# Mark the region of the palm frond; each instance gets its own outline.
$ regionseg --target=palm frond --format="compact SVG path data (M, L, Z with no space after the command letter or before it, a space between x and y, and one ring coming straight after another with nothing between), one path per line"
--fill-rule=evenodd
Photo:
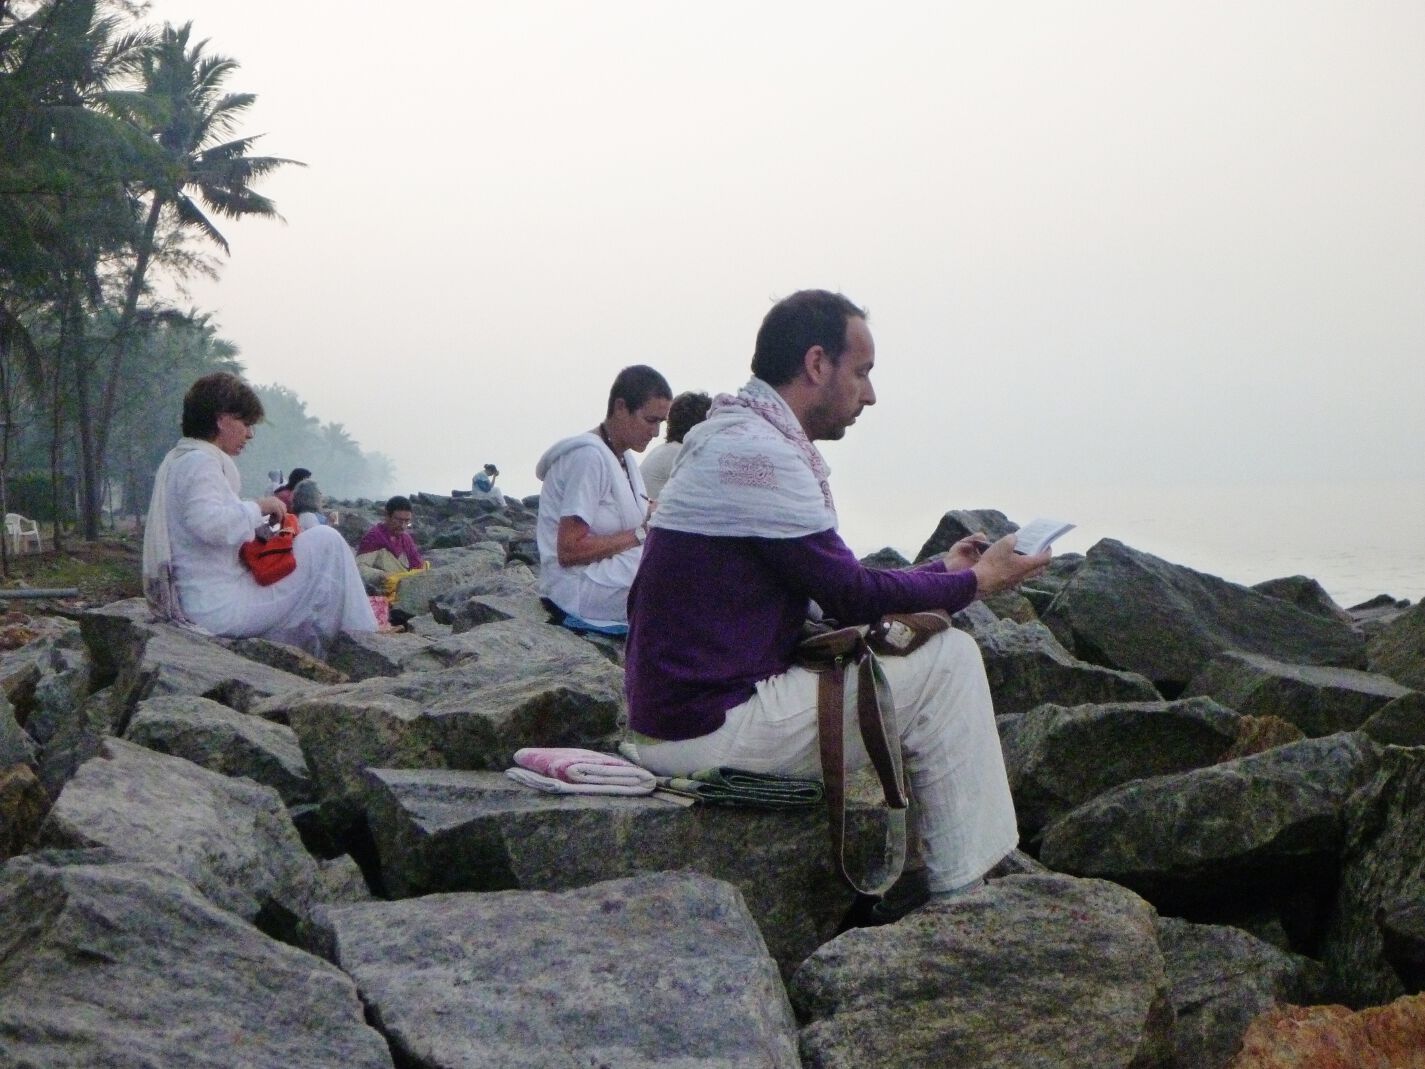
M226 95L214 103L204 114L199 126L202 135L196 139L202 144L212 136L225 136L235 128L242 115L256 100L256 95L248 93Z
M181 226L197 230L219 247L226 253L230 253L230 246L223 235L189 197L180 193L172 202Z
M205 203L219 214L229 218L239 218L245 216L256 216L286 222L270 199L246 187L215 186L199 186L199 191Z

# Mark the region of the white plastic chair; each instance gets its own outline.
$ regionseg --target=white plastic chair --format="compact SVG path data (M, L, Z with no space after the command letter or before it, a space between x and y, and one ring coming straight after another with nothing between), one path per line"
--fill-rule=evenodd
M6 532L10 542L12 552L20 553L28 542L33 541L36 552L42 549L41 536L37 522L15 513L7 513L5 518Z

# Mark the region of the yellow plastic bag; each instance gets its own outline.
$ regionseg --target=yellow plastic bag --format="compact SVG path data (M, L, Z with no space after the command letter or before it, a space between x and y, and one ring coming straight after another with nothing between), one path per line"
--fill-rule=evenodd
M385 596L393 603L396 599L398 589L402 580L407 577L421 574L429 569L430 565L427 561L421 568L385 574L384 583Z

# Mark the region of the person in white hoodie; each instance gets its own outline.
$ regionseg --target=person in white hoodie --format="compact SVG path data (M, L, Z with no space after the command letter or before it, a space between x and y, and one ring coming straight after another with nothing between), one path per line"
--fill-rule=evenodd
M536 534L540 558L539 593L567 618L565 623L615 631L627 627L627 593L637 570L647 529L649 501L636 458L658 434L671 404L672 392L664 376L648 366L636 365L620 370L610 391L605 418L592 430L563 439L549 448L537 463L536 476L542 481Z

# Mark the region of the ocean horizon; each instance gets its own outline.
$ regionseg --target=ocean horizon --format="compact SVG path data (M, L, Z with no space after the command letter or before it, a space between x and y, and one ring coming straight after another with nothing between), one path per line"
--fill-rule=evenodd
M1247 586L1274 578L1303 575L1316 580L1343 609L1383 594L1417 603L1425 597L1425 487L1407 480L1380 480L1353 484L1319 483L1148 486L1133 484L1016 489L994 501L976 493L974 500L932 506L922 501L863 501L837 494L842 536L860 557L889 546L912 561L947 510L994 508L1019 526L1044 515L1078 524L1054 547L1056 553L1084 553L1100 539L1110 538L1178 565Z

